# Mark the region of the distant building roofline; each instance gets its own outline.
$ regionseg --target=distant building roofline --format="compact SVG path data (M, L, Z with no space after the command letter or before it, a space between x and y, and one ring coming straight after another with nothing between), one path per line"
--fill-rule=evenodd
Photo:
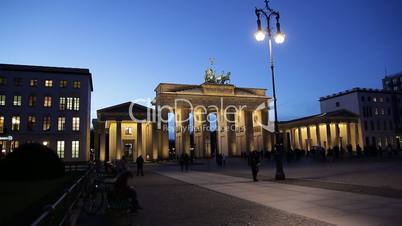
M7 64L0 64L0 70L19 71L37 72L52 73L60 73L71 74L84 75L88 75L90 79L91 92L93 89L92 75L89 70L90 69L79 68L59 67L39 66L31 65L27 65Z
M393 78L402 76L402 70L401 72L393 73L394 74L385 75L384 79L382 80Z
M337 97L341 96L346 95L357 92L364 93L373 93L392 94L402 94L402 92L398 91L389 91L381 89L368 88L364 88L356 87L351 89L339 92L334 94L321 97L320 97L319 101L322 101Z

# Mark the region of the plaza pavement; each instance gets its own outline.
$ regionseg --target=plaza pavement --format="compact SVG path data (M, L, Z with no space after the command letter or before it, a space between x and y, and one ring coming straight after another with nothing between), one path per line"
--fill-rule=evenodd
M359 192L350 192L338 191L335 189L324 189L311 186L304 186L282 183L278 183L268 180L270 176L265 176L265 180L255 183L251 181L250 171L243 167L234 167L229 170L216 170L216 167L206 167L203 165L192 167L201 170L207 168L207 172L197 171L191 171L184 173L166 168L159 171L160 174L166 176L191 184L224 194L257 203L264 206L273 208L337 225L402 225L402 199L398 198L391 198L375 195L359 194ZM308 172L317 174L313 177L331 178L331 175L343 175L354 174L358 175L360 169L363 173L369 169L371 164L383 170L388 165L393 163L386 162L381 164L371 163L365 164L364 162L358 167L344 163L340 163L340 166L349 166L344 169L337 170L338 166L333 165L319 166L313 171L312 166L306 167ZM241 175L237 176L226 175L232 171ZM400 171L395 174L396 178L400 177ZM399 186L400 181L394 181L395 185ZM303 174L299 172L298 176L303 178ZM302 172L304 167L300 167ZM379 172L384 174L384 170ZM375 185L375 181L370 184Z
M126 226L130 225L141 226L176 226L182 225L197 226L201 225L220 226L231 226L290 225L298 226L303 225L324 226L329 224L301 216L295 215L281 210L268 207L242 199L210 190L151 172L150 166L145 168L145 177L134 177L132 184L136 189L138 193L139 200L144 210L132 215L119 215L108 213L104 213L93 216L89 216L82 212L78 219L76 225L81 226Z

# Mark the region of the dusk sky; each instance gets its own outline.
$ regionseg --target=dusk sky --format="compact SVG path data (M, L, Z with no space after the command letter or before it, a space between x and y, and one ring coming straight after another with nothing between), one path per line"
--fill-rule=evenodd
M154 87L163 82L193 84L201 84L211 56L216 58L216 71L226 70L232 72L232 82L235 86L266 88L272 96L272 87L268 61L268 51L266 43L256 43L253 34L256 29L255 6L263 7L263 0L186 0L88 1L29 1L1 0L0 5L0 63L89 68L93 75L94 89L92 97L92 117L96 117L97 109L141 98L154 98ZM402 0L338 0L334 1L312 0L301 1L289 0L271 0L271 7L280 11L282 31L287 35L285 44L273 46L276 66L279 119L284 120L319 113L319 97L356 87L381 88L381 81L386 71L391 74L402 71Z

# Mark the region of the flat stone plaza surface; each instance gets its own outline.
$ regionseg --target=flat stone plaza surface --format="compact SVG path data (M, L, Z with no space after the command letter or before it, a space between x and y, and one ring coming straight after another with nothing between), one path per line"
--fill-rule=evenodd
M289 180L278 182L272 180L274 173L274 165L270 162L263 162L260 173L259 182L251 182L251 172L244 159L228 159L224 169L218 168L213 160L200 160L190 167L189 172L181 172L179 166L173 162L154 165L146 167L146 173L144 177L134 177L132 184L137 189L140 201L144 209L138 213L126 216L103 215L91 216L81 215L77 225L402 225L401 168L402 160L353 160L334 163L320 163L304 161L284 165Z

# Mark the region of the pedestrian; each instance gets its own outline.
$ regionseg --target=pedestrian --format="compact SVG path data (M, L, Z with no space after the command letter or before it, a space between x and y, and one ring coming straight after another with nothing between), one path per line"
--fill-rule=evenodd
M222 167L225 168L226 162L226 157L224 153L222 153Z
M136 160L137 168L137 175L138 177L141 172L141 176L144 176L143 169L144 160L141 154Z
M254 182L256 182L258 181L257 176L259 170L260 160L259 156L257 152L258 151L253 151L250 155L250 162L252 173L253 178Z
M362 157L362 150L359 144L357 144L356 147L357 157L360 158Z
M184 154L183 152L180 156L179 160L180 168L181 168L181 172L185 171L184 170Z
M184 155L183 161L184 159L184 164L185 170L187 173L189 166L190 158L188 154L186 152Z

